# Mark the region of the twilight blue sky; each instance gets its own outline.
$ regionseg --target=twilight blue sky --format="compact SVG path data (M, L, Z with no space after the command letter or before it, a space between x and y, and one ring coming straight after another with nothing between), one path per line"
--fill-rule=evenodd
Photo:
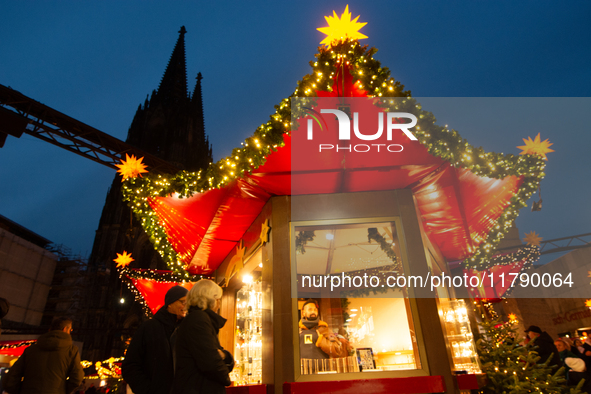
M186 26L186 51L189 89L193 90L196 72L202 72L206 130L212 143L216 160L228 154L270 116L276 103L293 92L297 81L310 71L309 63L324 35L315 29L327 25L323 17L335 10L340 15L348 3L353 16L368 24L360 31L370 37L360 42L380 49L375 57L416 97L549 97L562 99L503 100L479 101L432 100L422 108L434 112L439 124L448 124L474 145L491 151L517 154L523 138L538 134L554 143L542 185L543 211L533 213L523 208L517 223L521 234L534 230L546 239L591 232L590 175L591 128L585 118L591 113L591 2L585 1L354 1L241 2L159 1L0 1L0 83L124 141L136 108L159 84L182 25ZM0 213L82 256L89 255L106 195L115 171L24 134L20 139L9 138L0 152ZM504 113L507 107L521 110L510 116Z

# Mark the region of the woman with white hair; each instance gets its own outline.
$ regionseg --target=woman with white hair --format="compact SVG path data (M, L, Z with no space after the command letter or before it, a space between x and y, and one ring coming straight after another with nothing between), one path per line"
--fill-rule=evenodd
M194 284L187 296L187 302L188 314L184 319L178 329L175 348L176 357L174 382L172 392L176 394L217 393L225 393L225 387L231 384L229 373L235 364L232 355L221 347L218 337L219 331L227 321L217 313L221 303L222 289L211 280L203 279Z

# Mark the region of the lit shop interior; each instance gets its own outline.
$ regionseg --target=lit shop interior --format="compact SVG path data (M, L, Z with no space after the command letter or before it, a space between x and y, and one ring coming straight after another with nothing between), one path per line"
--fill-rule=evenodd
M329 210L322 213L306 210L313 220L290 221L289 199L272 198L246 233L240 245L224 261L216 271L215 280L224 287L221 312L229 321L219 334L222 345L232 350L237 364L231 374L234 385L268 385L278 381L312 384L322 381L377 379L416 378L418 382L430 378L435 379L435 384L454 385L454 374L479 374L480 369L465 301L450 299L447 289L440 288L436 297L416 298L415 289L407 287L394 287L374 293L348 284L334 291L327 287L301 286L315 282L304 278L345 273L350 276L378 276L383 282L390 276L407 275L430 271L436 273L446 268L436 247L429 243L412 210L412 216L399 212L397 203L386 209L379 207L379 212L389 211L387 216L367 215L368 219L358 217L352 207L352 218L331 219ZM347 350L336 357L309 359L302 356L299 324L302 317L302 307L310 299L317 303L320 320L326 323L329 330ZM379 195L412 204L412 195L405 191L367 193L367 198ZM295 201L335 197L318 195L291 197ZM343 194L341 202L346 204L347 196Z

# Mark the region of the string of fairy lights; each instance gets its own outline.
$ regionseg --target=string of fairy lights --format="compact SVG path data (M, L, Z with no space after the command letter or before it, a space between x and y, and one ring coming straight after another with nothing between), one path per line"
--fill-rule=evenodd
M343 93L339 86L345 72L351 76L353 88L369 97L381 98L379 105L387 109L412 113L417 117L418 123L413 132L423 146L427 148L429 153L446 161L456 168L465 168L480 176L499 179L509 176L524 177L521 185L492 227L485 239L464 262L464 267L483 270L491 266L490 257L532 194L537 190L544 173L545 162L541 156L533 154L519 155L485 152L482 148L473 147L454 130L436 125L434 115L423 110L398 81L393 79L388 68L381 65L374 57L377 49L359 45L359 41L346 38L327 47L320 46L315 61L310 62L313 71L298 82L295 92L275 106L275 112L266 123L258 127L250 138L233 150L231 155L212 164L204 171L192 172L183 171L171 176L150 174L145 177L134 177L124 180L122 191L124 200L128 201L157 250L172 270L178 273L185 279L190 275L184 270L191 256L178 254L167 238L165 227L151 206L155 198L168 196L174 193L181 198L223 187L239 178L243 178L265 163L267 156L284 145L284 137L297 129L296 119L292 119L292 97L316 97L319 91ZM298 109L294 108L294 114L298 114Z
M149 280L153 282L164 283L182 284L186 282L196 282L201 279L211 279L211 277L200 275L191 275L187 276L173 271L162 271L147 269L131 269L124 266L119 269L119 276L134 296L136 302L140 304L145 314L151 318L153 314L141 292L136 287L133 282L134 279L145 280Z

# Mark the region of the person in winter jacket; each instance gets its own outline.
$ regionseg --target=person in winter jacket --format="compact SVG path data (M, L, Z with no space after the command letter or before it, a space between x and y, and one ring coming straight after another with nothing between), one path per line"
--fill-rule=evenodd
M195 394L199 393L214 394L222 394L226 393L225 386L231 385L229 374L233 368L234 362L232 355L221 347L218 337L219 330L225 325L226 319L218 314L221 302L222 290L217 284L210 280L203 279L195 283L187 295L188 314L178 329L175 348L176 352L175 373L173 389L173 394Z
M186 314L186 302L188 290L180 286L174 286L165 294L165 305L159 309L153 318L143 323L138 329L134 335L127 350L121 369L123 378L135 394L170 394L174 377L172 334Z
M532 325L525 330L525 332L530 340L528 345L534 348L532 349L537 352L540 357L539 363L544 363L553 355L548 365L551 366L559 366L561 362L558 352L553 340L547 332L541 330L540 327Z
M62 317L53 321L49 332L39 337L36 343L28 347L10 369L6 377L4 390L11 394L69 394L74 392L81 384L84 374L80 361L80 357L77 347L73 345L70 333L72 329L72 319Z
M342 336L337 335L330 330L327 323L319 319L319 310L318 305L315 300L309 299L304 304L302 308L302 317L299 323L300 351L300 357L304 359L322 359L344 357L348 356L350 348L348 341Z

